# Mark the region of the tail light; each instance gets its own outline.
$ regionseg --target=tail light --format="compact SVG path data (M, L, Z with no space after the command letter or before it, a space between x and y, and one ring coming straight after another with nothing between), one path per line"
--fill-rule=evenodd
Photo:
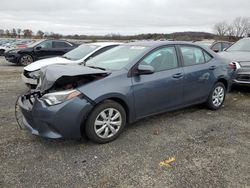
M232 63L228 64L228 67L231 69L236 70L237 68L236 62L230 62Z

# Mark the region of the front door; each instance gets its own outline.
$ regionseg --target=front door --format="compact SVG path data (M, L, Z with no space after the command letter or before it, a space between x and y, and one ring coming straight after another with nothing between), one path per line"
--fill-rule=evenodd
M136 75L132 77L133 86L136 115L138 119L139 118L173 108L175 108L182 104L183 94L183 79L184 75L183 72L183 68L179 66L176 50L174 46L167 46L156 50L151 53L144 58L139 64L150 65L154 68L155 72L153 74L145 75Z
M45 41L38 45L34 48L34 53L37 58L38 59L42 59L50 57L54 56L53 55L52 41L48 40L46 41Z

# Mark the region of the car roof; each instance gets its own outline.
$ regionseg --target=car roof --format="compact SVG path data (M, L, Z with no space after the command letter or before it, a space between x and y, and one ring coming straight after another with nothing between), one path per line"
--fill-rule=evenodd
M182 44L195 45L197 45L191 42L177 41L141 41L139 42L132 42L124 44L122 45L138 46L151 47L153 47L151 48L160 46L165 45L169 45ZM197 46L199 46L198 44Z
M243 39L246 40L250 40L250 37L246 37L241 39L242 41Z
M112 45L120 45L124 43L121 42L97 42L93 43L85 43L85 45L96 45L100 47L104 47Z

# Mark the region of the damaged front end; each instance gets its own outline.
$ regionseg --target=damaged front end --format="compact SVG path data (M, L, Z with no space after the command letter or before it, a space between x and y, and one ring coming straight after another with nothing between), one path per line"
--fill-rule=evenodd
M41 70L41 77L38 86L35 90L31 90L30 93L20 96L18 100L18 105L23 116L22 119L23 125L33 134L49 138L81 138L81 127L88 114L94 106L94 101L93 101L78 90L78 87L103 78L109 75L110 73L106 71L91 69L83 66L53 65Z

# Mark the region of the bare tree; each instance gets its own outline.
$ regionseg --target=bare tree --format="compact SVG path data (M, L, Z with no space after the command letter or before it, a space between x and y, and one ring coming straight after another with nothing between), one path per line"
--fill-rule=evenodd
M246 36L247 36L247 35L250 30L250 18L248 17L238 17L233 21L232 26L234 30L234 36L238 38L240 38Z
M37 32L37 36L41 38L45 37L44 36L44 32L40 30Z
M19 28L18 27L17 32L19 38L21 37L21 33L23 31Z
M235 36L235 31L233 26L232 25L228 25L227 32L227 36Z
M11 36L15 38L17 35L16 29L14 27L11 32Z
M228 24L224 21L222 22L220 22L214 25L214 31L221 37L225 36L227 34L228 30Z
M10 35L10 31L8 29L4 31L6 32L5 33L8 38Z
M25 38L31 38L33 33L32 30L28 29L24 29L23 32Z

